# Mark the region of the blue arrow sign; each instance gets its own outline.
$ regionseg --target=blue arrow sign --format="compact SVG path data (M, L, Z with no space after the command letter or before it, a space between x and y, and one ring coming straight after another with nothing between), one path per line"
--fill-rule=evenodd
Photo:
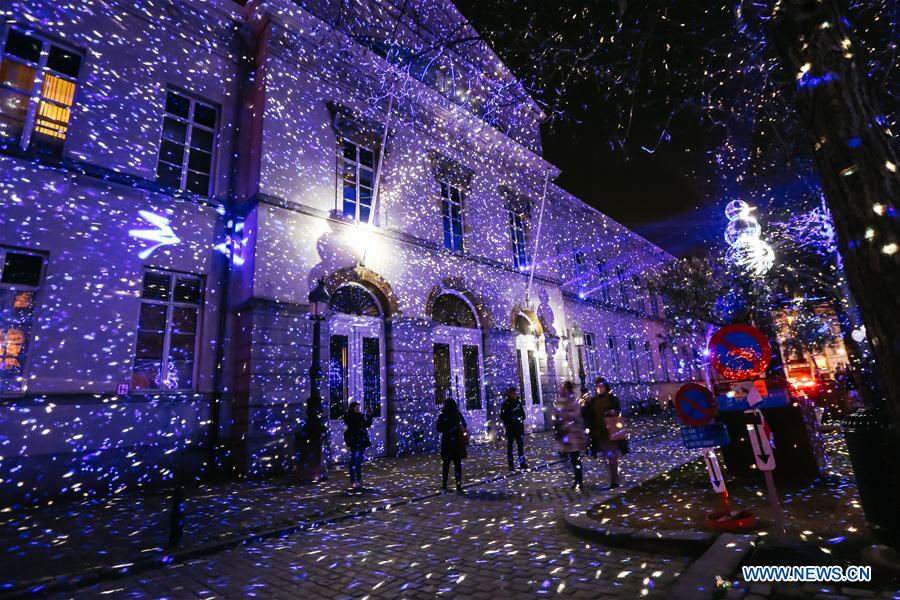
M682 427L681 433L683 442L686 448L690 449L715 447L728 445L730 441L726 426L721 423L715 423L696 427Z

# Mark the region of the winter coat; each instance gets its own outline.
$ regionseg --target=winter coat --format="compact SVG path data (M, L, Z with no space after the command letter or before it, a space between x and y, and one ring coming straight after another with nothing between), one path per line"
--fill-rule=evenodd
M458 409L451 412L447 411L442 411L437 420L436 428L441 434L441 456L443 460L461 459L467 456L466 446L463 437L463 433L467 428L467 424L463 415Z
M501 404L500 416L508 436L520 436L524 434L524 424L526 416L523 402L519 399L512 399L508 397Z
M586 439L581 407L574 393L561 391L553 405L553 419L557 442L561 452L579 452L586 449Z
M609 440L609 433L606 426L605 418L612 410L616 414L621 413L621 403L617 396L610 393L599 394L595 393L586 403L583 410L584 421L590 435L592 447L595 452L606 452L619 450L619 442Z
M372 426L373 417L362 413L351 411L344 416L344 420L346 427L344 434L344 439L347 446L351 451L361 450L370 447L372 444L368 432L368 428Z

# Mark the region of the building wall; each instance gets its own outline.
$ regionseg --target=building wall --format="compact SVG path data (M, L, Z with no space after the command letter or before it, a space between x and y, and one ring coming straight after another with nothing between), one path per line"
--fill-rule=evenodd
M45 260L28 347L25 390L0 398L0 499L20 501L75 492L108 494L197 474L204 459L210 400L214 391L222 272L226 267L224 257L213 249L222 236L223 222L216 198L176 197L154 185L166 86L173 85L219 104L221 120L216 169L216 191L227 196L230 176L231 130L236 63L229 53L233 26L223 14L210 9L198 22L191 11L174 13L140 3L89 3L74 10L55 2L9 2L4 39L11 23L83 52L72 117L61 158L39 159L6 146L0 160L0 246L43 253ZM119 384L131 385L143 272L147 266L204 276L203 304L195 384L186 394L117 394ZM131 230L156 229L140 211L166 218L180 243L160 247L144 259L138 255L154 243L128 235ZM190 40L193 27L201 26L212 35L202 45ZM166 60L153 59L165 47Z
M432 451L437 445L434 346L441 334L432 311L441 292L462 297L475 315L484 423L472 421L473 434L492 437L502 393L525 385L516 349L529 347L534 353L541 404L529 404L531 428L545 429L549 408L563 380L579 381L575 328L601 341L594 374L605 374L628 405L667 398L678 381L697 378L694 372L661 369L658 342L665 326L642 286L670 256L551 183L559 171L540 157L540 112L529 99L499 115L484 115L452 93L413 79L392 100L378 91L397 73L372 47L353 42L329 24L331 4L269 0L242 8L229 0L148 3L119 0L101 3L11 2L11 25L62 41L84 54L63 156L47 158L9 144L0 145L0 246L44 253L45 264L27 357L27 390L0 398L0 500L21 504L63 494L107 494L199 476L202 470L259 476L289 470L310 390L313 332L307 305L310 291L321 278L332 293L348 283L367 289L379 303L386 429L374 450L398 454ZM132 382L143 273L151 267L204 276L195 383L185 392L145 394L119 388ZM220 107L212 188L208 196L167 188L155 180L166 94L170 87ZM356 135L384 153L374 224L352 223L341 217L340 142ZM610 375L611 363L602 343L609 335L651 342L655 373ZM439 178L454 177L463 191L464 247L457 253L444 249ZM447 55L461 68L481 72L487 91L509 89L512 77L486 45ZM535 275L514 269L509 207L527 212L528 255ZM421 16L435 32L457 30L440 19L463 19L449 3L421 3ZM328 340L342 316L329 313L321 334L323 371L330 369ZM373 3L372 32L390 22L393 4ZM160 247L132 230L165 230L172 230ZM404 29L403 42L413 47L430 41ZM342 442L333 436L329 457L340 460ZM516 330L520 316L534 334ZM328 377L320 390L328 398Z

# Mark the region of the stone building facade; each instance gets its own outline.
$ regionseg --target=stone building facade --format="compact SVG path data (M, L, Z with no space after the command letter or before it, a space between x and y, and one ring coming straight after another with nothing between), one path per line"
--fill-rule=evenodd
M460 404L476 437L490 437L503 390L514 386L526 399L530 429L545 429L549 407L562 381L607 376L628 405L667 400L680 382L699 378L699 340L666 341L661 300L646 291L659 267L671 256L551 183L559 171L541 157L539 128L544 116L486 44L452 38L471 29L447 0L419 0L400 6L381 0L353 8L326 0L195 0L53 2L33 0L2 3L0 89L0 487L4 506L53 496L120 493L214 470L264 476L289 469L296 431L304 416L313 343L307 295L320 279L333 299L321 334L322 389L331 428L330 457L342 459L342 414L353 400L375 414L376 454L427 452L435 446L434 419L445 398Z

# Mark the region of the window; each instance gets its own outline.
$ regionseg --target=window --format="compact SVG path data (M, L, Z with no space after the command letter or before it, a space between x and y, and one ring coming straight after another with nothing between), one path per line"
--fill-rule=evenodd
M42 255L25 251L9 249L0 246L0 395L23 393L26 387L25 368L31 337L35 299L41 281L44 259Z
M147 268L144 274L135 356L132 374L132 387L136 390L191 390L194 386L195 360L203 292L203 279L199 276Z
M480 410L482 406L480 380L479 350L478 346L465 344L462 348L465 403L467 410Z
M437 323L447 326L469 328L473 329L478 327L478 322L472 310L464 300L455 294L445 293L437 297L432 308L432 319Z
M456 187L446 182L440 182L441 190L441 202L444 243L445 248L454 252L463 252L463 219L462 215L463 205L463 196L461 191Z
M596 270L600 280L599 282L600 290L599 288L601 301L607 304L611 302L610 296L609 283L606 278L605 269L605 261L597 261L596 266Z
M344 218L352 221L369 223L373 221L373 194L375 181L374 152L370 149L345 139L342 143L341 171L343 195L343 214Z
M607 343L609 354L609 362L612 368L613 378L614 381L622 381L621 376L619 354L616 337L612 336L608 336Z
M664 381L671 381L669 347L664 343L660 343L658 347L660 356L660 361L662 368Z
M594 334L590 333L584 333L583 338L584 366L588 380L592 380L601 374L600 369L599 358L597 352L596 342Z
M451 391L451 379L450 348L449 344L443 343L438 343L433 345L434 378L435 382L435 400L436 404L441 405L448 399L452 398Z
M644 312L644 295L641 282L637 276L632 276L632 294L633 292L632 305L633 309L637 312Z
M651 343L649 341L645 341L643 346L647 368L647 381L652 381L656 379L655 374L655 366L653 358Z
M620 297L619 302L619 306L622 308L628 308L628 292L626 288L624 269L621 267L617 267L615 271L616 275L617 285Z
M513 254L513 263L516 270L522 272L526 271L528 267L528 260L526 236L526 213L523 211L518 211L511 208L509 211L509 220Z
M527 354L530 382L530 388L532 403L534 405L539 405L541 402L539 375L537 357L536 353L532 350L527 350Z
M364 337L362 341L363 359L363 402L365 413L372 415L381 415L381 384L380 343L378 338Z
M79 54L36 36L10 29L4 44L2 60L0 64L0 140L52 156L61 156L68 130L81 61Z
M209 103L194 99L184 94L169 90L166 95L165 114L163 121L157 168L157 181L162 184L206 196L211 194L214 151L218 116L218 109Z
M636 343L634 339L628 338L626 342L628 353L628 357L631 373L631 381L640 381L641 377L639 362Z
M585 271L584 264L585 266L585 256L583 252L579 250L574 253L575 274L576 278L580 278L584 275Z
M346 411L349 394L349 351L347 335L331 335L329 343L329 361L328 370L329 392L329 415L332 420L342 419Z

